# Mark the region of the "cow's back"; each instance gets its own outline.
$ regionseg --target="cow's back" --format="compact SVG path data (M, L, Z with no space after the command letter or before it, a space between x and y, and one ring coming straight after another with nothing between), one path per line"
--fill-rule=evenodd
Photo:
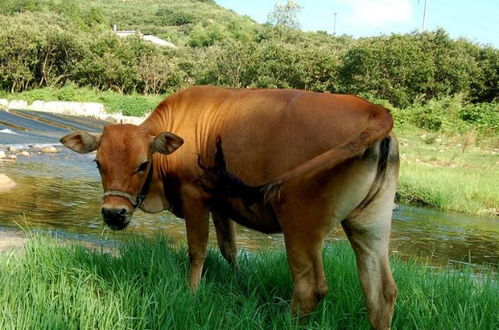
M197 154L201 155L204 162L209 163L214 155L216 138L221 136L223 149L228 170L250 185L256 185L270 180L328 150L333 149L353 136L361 134L370 118L378 112L387 110L355 96L318 93L298 90L263 89L231 89L203 86L187 88L171 96L158 106L148 121L162 119L163 130L170 131L184 138L185 144L179 151L169 157L181 167L197 166Z

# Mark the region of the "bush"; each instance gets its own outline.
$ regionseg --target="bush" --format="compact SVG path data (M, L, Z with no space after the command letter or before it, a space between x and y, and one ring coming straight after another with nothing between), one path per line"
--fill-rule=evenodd
M488 81L485 77L483 71L498 71L497 64L499 56L492 51L485 54L480 51L480 47L465 40L452 41L443 29L431 32L370 38L362 40L345 54L340 72L343 91L347 90L386 99L400 107L406 107L418 100L426 102L435 98L439 99L458 94L464 95L468 100L479 101L490 101L494 84L490 80L495 81L496 87L499 74ZM481 95L472 93L477 90L482 90ZM480 61L480 55L485 59Z
M74 27L71 22L57 15L40 13L33 14L29 13L24 13L12 17L0 16L0 88L16 92L31 88L45 86L59 86L74 77L77 62L81 59L84 47L80 34L76 28L74 32L70 32Z
M123 95L107 93L101 96L100 99L104 104L109 112L120 112L124 115L131 116L143 116L155 108L159 102L157 99L152 98L135 94L131 95Z
M495 102L496 103L491 103L471 104L464 106L459 112L459 117L466 122L471 124L480 130L485 131L489 131L495 134L499 134L499 103Z

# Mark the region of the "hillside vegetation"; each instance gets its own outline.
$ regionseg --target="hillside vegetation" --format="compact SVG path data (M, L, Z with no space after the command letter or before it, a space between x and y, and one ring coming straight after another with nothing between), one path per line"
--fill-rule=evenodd
M164 0L95 0L91 1L33 0L5 0L0 5L0 79L0 89L17 92L32 88L62 86L67 82L125 93L168 93L192 84L209 84L236 87L262 87L297 88L324 92L351 93L387 100L395 106L406 107L412 103L461 94L466 102L491 102L499 96L499 51L491 47L474 44L466 40L451 40L443 29L432 32L384 36L356 40L346 36L335 37L323 32L307 33L281 26L261 25L218 6L213 1L187 0L182 1ZM176 49L162 48L135 38L120 39L111 33L111 24L117 24L120 29L133 29L169 40L180 47Z
M103 102L110 111L120 111L128 115L143 115L152 109L162 97L191 85L205 84L231 87L292 88L322 92L356 94L391 109L396 121L395 130L404 141L400 148L404 155L399 198L403 201L469 213L495 215L499 213L499 189L494 179L499 173L496 159L499 150L499 50L490 46L473 43L465 39L452 40L443 29L423 33L395 34L368 38L354 39L348 36L333 36L323 32L305 32L282 25L260 24L221 7L211 0L5 0L0 2L0 98L49 99ZM119 38L112 33L111 24L117 24L120 30L132 29L163 38L176 44L177 48L164 48L142 40L138 37ZM492 179L477 180L477 171L489 175ZM453 182L460 189L455 189L447 182ZM464 152L472 152L474 157L467 157Z

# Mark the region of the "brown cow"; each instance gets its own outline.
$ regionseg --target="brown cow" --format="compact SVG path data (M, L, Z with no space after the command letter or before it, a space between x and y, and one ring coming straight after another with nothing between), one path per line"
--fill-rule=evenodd
M297 90L229 89L210 87L192 87L172 95L163 101L141 125L106 125L101 136L78 131L62 138L61 143L82 154L97 150L96 161L101 175L104 192L102 211L105 222L113 229L123 229L137 207L151 213L168 210L185 219L190 261L190 286L194 291L199 284L207 249L209 213L212 214L222 255L232 264L236 258L236 250L234 221L250 228L268 233L283 231L290 270L294 281L292 311L300 315L311 313L328 290L324 272L321 253L324 241L332 226L341 223L355 251L360 281L364 291L370 322L373 328L382 329L390 327L397 290L389 265L388 254L392 209L398 173L398 152L397 141L391 132L393 119L387 110L355 96L324 94Z

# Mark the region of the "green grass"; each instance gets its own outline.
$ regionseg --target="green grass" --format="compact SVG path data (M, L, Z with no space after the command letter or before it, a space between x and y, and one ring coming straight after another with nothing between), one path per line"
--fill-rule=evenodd
M499 187L498 183L499 171L498 160L497 145L498 141L497 137L482 137L478 142L474 134L459 136L451 136L443 134L429 133L419 129L405 129L398 133L400 145L401 162L399 183L397 197L399 202L415 205L430 206L446 211L453 211L478 215L499 216Z
M283 252L262 252L240 255L240 269L235 271L220 258L218 252L210 251L199 293L191 295L186 285L188 264L185 249L173 246L164 238L149 240L142 238L123 243L116 256L90 250L75 244L65 244L45 236L33 236L22 254L0 254L0 328L5 329L178 329L369 329L361 291L356 274L353 254L347 244L334 244L325 250L325 267L331 290L312 316L300 323L291 317L288 308L291 295L291 279ZM399 297L396 308L393 328L398 329L491 329L499 327L499 301L497 297L498 283L489 276L475 276L470 270L461 272L434 270L413 262L406 262L396 259L393 263L394 275L399 287Z

